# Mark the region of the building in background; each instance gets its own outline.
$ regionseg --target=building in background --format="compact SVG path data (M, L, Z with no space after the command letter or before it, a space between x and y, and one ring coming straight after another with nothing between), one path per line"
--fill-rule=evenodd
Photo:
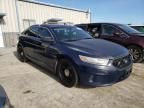
M7 47L14 46L16 45L17 37L17 33L21 32L25 29L31 25L36 24L41 24L49 19L54 18L59 18L63 19L64 22L70 22L75 24L82 23L89 23L91 18L89 17L91 16L89 11L86 11L72 8L55 5L52 4L29 0L0 0L0 47L4 47L3 46Z

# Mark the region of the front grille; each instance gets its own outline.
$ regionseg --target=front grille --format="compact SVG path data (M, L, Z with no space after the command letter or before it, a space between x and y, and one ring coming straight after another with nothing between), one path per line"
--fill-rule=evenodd
M129 55L127 56L121 57L116 59L113 61L113 65L118 68L124 68L130 65L132 61L132 59L131 55Z

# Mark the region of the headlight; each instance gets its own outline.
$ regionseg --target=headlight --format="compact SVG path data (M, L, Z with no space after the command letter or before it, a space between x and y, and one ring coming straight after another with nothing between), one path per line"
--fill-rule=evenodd
M97 58L90 57L79 55L80 60L87 63L101 65L108 65L109 61L109 59Z

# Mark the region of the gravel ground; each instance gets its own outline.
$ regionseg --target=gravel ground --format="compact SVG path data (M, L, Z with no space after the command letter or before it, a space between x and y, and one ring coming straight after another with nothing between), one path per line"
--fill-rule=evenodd
M26 63L21 63L16 57L16 55L15 48L1 48L0 51L0 83L5 89L9 97L14 108L144 108L144 64L134 64L133 72L129 78L123 81L112 86L105 87L89 88L80 87L78 88L67 88L60 84L56 77L54 75L38 66L30 62Z

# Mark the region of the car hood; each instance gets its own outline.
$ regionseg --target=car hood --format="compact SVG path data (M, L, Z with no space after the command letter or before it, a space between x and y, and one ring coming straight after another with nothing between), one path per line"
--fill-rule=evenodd
M117 57L122 56L130 54L129 53L127 49L119 45L112 42L106 41L107 40L97 39L84 39L82 40L69 42L65 42L66 45L67 43L67 47L74 50L78 51L82 53L84 53L91 56L102 57L102 58L107 57Z

